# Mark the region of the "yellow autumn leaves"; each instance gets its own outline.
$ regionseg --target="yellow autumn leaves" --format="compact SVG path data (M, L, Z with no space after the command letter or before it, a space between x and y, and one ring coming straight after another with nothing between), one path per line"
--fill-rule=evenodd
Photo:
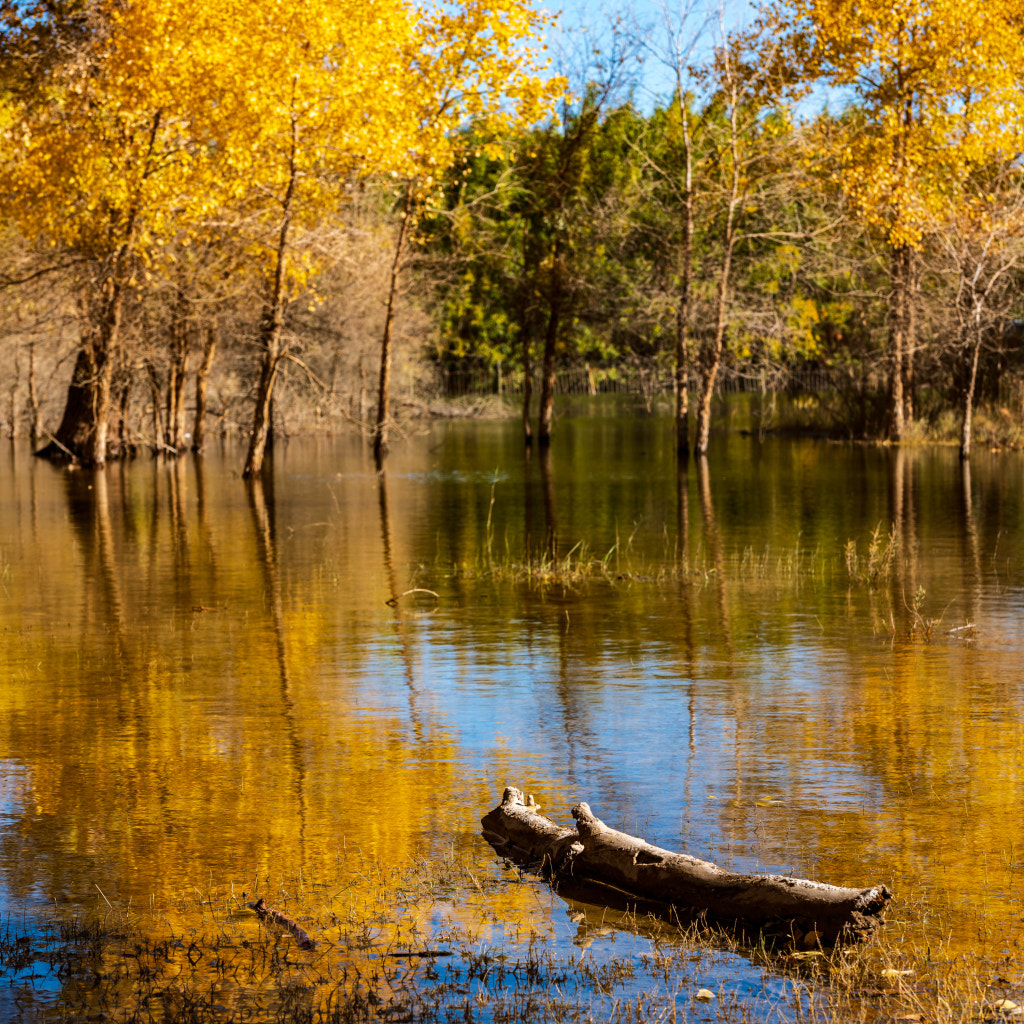
M772 6L769 15L808 78L837 89L852 108L838 125L833 124L827 148L839 158L834 176L866 222L885 231L890 246L919 246L926 222L955 196L958 183L978 164L1011 156L1022 148L1021 115L1024 97L1020 72L1021 29L1018 5L1006 0L785 0Z
M154 241L206 226L227 203L273 220L290 186L292 215L312 222L343 203L343 182L352 175L372 173L435 174L450 162L449 130L469 116L499 118L511 125L535 117L550 103L559 85L541 77L541 63L532 45L543 20L524 0L418 7L400 0L232 0L214 5L204 0L97 0L90 13L90 28L73 55L49 63L28 100L15 96L6 103L0 159L7 183L0 204L26 237L74 250L91 260L122 247L146 252ZM32 25L26 25L20 41L28 55Z

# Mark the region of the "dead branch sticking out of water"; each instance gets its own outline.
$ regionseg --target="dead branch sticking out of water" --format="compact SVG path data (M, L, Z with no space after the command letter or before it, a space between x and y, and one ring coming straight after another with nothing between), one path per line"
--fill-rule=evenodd
M301 949L306 950L313 950L316 944L307 932L296 922L282 913L268 907L263 897L257 901L246 904L249 908L256 912L261 921L270 921L288 930L293 936Z
M744 928L752 927L768 937L790 940L800 950L868 940L880 929L891 894L884 884L862 889L845 888L781 875L741 875L689 856L664 850L611 828L594 816L586 802L572 807L577 829L560 828L525 801L520 789L506 788L501 804L481 819L487 839L501 852L539 868L556 885L565 878L595 882L664 906Z

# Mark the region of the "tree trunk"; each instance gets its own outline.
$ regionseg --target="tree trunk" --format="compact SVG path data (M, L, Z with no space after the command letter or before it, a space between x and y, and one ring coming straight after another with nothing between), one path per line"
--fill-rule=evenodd
M917 343L917 297L920 286L920 261L918 251L910 247L908 254L906 271L907 277L903 365L902 369L903 379L904 425L906 429L912 427L915 419L917 402L915 370L915 359Z
M716 304L715 330L711 345L706 349L702 360L701 391L697 413L694 455L705 456L709 445L712 399L724 346L729 289L731 282L731 266L736 234L736 216L741 197L739 103L735 82L730 78L731 99L730 106L730 153L732 162L723 241L723 257L720 271Z
M168 373L166 403L166 429L165 444L176 454L183 452L186 446L185 395L191 326L187 301L182 298L177 304L174 321L171 329L170 362Z
M530 415L532 399L532 363L530 350L531 345L529 336L524 332L522 338L523 395L522 406L522 423L524 443L528 446L532 445L533 439Z
M392 362L392 327L399 280L403 262L408 232L412 218L414 185L411 181L406 187L390 276L388 299L382 340L378 390L378 402L373 446L376 468L381 471L387 450L388 430L390 419L390 389Z
M196 403L192 443L192 451L199 454L204 448L206 439L205 428L209 379L216 350L217 342L216 328L211 323L205 327L205 341L202 360L196 371L195 387Z
M676 401L675 434L677 457L687 458L689 454L689 387L690 342L689 334L692 293L693 231L692 146L689 127L689 115L680 85L677 93L683 130L685 161L685 175L683 211L684 215L681 278L676 323L675 383Z
M902 245L894 248L891 253L892 285L889 301L890 376L890 416L889 439L899 443L904 437L906 426L906 411L904 385L905 381L905 353L908 341L907 334L910 293L910 246Z
M577 829L562 829L525 802L521 790L506 788L501 804L482 819L485 835L499 851L542 868L556 887L561 879L588 880L687 914L701 915L744 930L751 926L769 937L790 941L803 950L869 939L880 928L891 892L882 884L863 889L847 888L779 875L740 875L687 855L670 852L609 827L593 815L586 802L572 808Z
M982 338L982 331L980 325L975 323L973 333L973 343L969 349L965 349L965 356L970 358L966 384L964 390L962 417L960 451L960 458L966 460L970 458L971 450L972 434L973 405L976 389L976 384Z
M153 444L154 453L159 455L162 451L162 439L164 435L164 427L161 406L162 389L159 375L155 366L151 360L147 360L146 366L152 404L152 422Z
M532 376L533 372L531 351L532 341L532 318L530 314L529 261L529 228L524 226L522 250L522 274L520 282L520 323L521 357L523 376L522 424L524 444L530 446L533 440L530 416L532 399Z
M131 375L123 369L121 377L118 383L118 406L117 429L118 447L121 457L125 457L133 451L133 446L130 440L128 422L131 393Z
M262 355L252 431L242 478L249 479L259 475L262 471L270 430L272 407L273 389L282 353L280 339L283 313L278 302L277 308L270 306L265 309L262 320Z
M42 438L42 419L37 387L35 343L34 336L29 344L28 395L28 403L30 438L31 445L34 450Z
M285 354L282 338L286 293L286 264L288 259L290 224L299 172L297 155L298 147L298 116L293 112L292 118L289 160L289 180L282 202L282 213L274 255L275 261L273 278L269 283L269 291L260 324L260 348L262 352L259 382L249 445L242 478L250 479L261 474L271 425L273 389L280 361Z
M60 462L67 461L80 462L83 466L99 468L105 464L107 451L107 424L110 405L111 362L109 358L108 344L116 330L116 323L101 331L88 322L74 367L61 422L51 441L35 454L40 457Z
M549 297L549 314L544 347L542 379L538 429L538 443L542 446L549 445L551 441L554 396L556 347L559 334L563 298L562 265L564 244L560 234L556 239L553 256L552 273Z
M15 349L14 371L8 394L8 403L9 435L12 440L19 437L18 416L18 394L20 383L20 350Z

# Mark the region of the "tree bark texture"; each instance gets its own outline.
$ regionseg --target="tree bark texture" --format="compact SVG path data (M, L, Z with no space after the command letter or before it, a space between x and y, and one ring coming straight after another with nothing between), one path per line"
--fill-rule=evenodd
M280 337L284 311L279 306L267 308L264 313L262 356L254 413L254 418L245 465L242 478L249 479L259 475L262 471L271 425L273 389L282 353Z
M596 882L647 901L690 914L706 915L711 920L785 939L806 950L869 939L880 929L891 893L881 884L861 889L840 887L781 875L743 875L726 871L709 862L656 847L640 839L611 828L594 816L586 802L572 808L576 829L561 828L530 806L519 789L507 787L500 805L481 819L486 837L499 851L541 867L556 887L561 878Z

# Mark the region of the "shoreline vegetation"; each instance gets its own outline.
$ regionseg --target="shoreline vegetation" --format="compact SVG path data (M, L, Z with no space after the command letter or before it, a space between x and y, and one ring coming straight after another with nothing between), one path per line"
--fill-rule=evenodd
M299 878L274 886L268 880L186 891L139 909L116 905L101 893L94 911L35 923L7 918L0 924L0 1015L22 1021L219 1022L239 1020L332 1022L385 1021L589 1022L598 1020L659 1024L666 1021L767 1022L927 1021L936 1024L1020 1019L1024 990L1021 962L979 942L971 956L955 950L940 915L920 916L916 907L898 903L876 943L826 952L744 945L727 933L698 924L677 927L655 917L552 895L542 881L499 862L487 872L450 852L397 868L364 861L355 871L339 863L337 877L318 883ZM494 912L511 890L519 904L554 905L564 934L560 939L550 927ZM314 947L304 948L287 928L261 922L244 900L257 895L309 933ZM760 970L761 984L737 983L729 965L739 961Z

